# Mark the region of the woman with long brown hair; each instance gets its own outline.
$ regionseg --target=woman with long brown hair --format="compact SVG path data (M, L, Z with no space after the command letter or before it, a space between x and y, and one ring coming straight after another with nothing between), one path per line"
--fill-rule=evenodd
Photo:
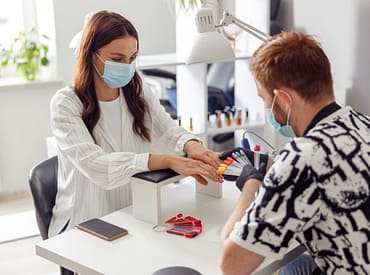
M58 176L58 192L48 235L52 236L85 220L95 217L99 217L131 204L130 177L139 172L169 168L181 174L194 177L201 183L206 184L206 178L215 181L222 181L215 173L219 162L218 154L204 148L197 138L175 123L164 110L148 88L144 87L140 77L135 68L135 61L139 48L138 35L133 25L124 17L114 12L101 11L94 14L84 28L78 53L77 68L73 86L58 91L53 97L51 103L51 128L57 142L59 167ZM171 154L153 154L159 151L159 146L163 152L171 152ZM187 158L180 156L179 153L187 153Z

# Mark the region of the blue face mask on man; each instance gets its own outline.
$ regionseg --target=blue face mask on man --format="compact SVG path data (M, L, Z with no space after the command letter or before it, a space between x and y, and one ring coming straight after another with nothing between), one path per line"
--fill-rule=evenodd
M126 86L131 80L133 77L135 73L136 66L136 62L135 61L129 64L121 63L122 62L105 61L97 54L96 54L99 59L104 63L104 71L102 75L94 64L95 69L99 75L107 85L111 88L118 88Z
M278 133L286 137L288 137L292 138L296 136L291 126L289 123L291 109L289 109L287 117L287 121L286 125L281 125L275 118L275 114L274 116L273 109L275 104L276 98L276 94L273 99L272 105L271 108L266 108L265 111L265 117L268 122L275 128ZM287 95L291 102L291 99L289 95L287 93Z

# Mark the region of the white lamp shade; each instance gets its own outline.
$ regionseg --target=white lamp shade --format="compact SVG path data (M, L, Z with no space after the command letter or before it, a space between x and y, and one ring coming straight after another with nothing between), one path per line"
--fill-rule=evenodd
M227 40L219 33L215 31L209 31L211 32L197 33L191 47L186 55L185 64L195 63L208 62L213 61L230 59L234 57L234 52L231 46Z

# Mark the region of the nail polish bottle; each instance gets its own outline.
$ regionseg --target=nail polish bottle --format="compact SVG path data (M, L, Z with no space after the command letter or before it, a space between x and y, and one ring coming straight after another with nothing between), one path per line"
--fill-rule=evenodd
M236 120L236 125L240 125L242 124L242 120L241 109L237 109L236 113L236 117L235 122Z

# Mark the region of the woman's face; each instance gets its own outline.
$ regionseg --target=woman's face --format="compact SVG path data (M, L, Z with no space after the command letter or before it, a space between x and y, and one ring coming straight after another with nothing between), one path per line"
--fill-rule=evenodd
M103 74L104 70L104 65L103 61L110 61L124 63L129 64L133 62L136 58L138 49L137 48L137 40L132 36L126 36L114 40L108 44L99 49L96 53L101 57L101 61L94 53L93 58L94 63L101 74Z

